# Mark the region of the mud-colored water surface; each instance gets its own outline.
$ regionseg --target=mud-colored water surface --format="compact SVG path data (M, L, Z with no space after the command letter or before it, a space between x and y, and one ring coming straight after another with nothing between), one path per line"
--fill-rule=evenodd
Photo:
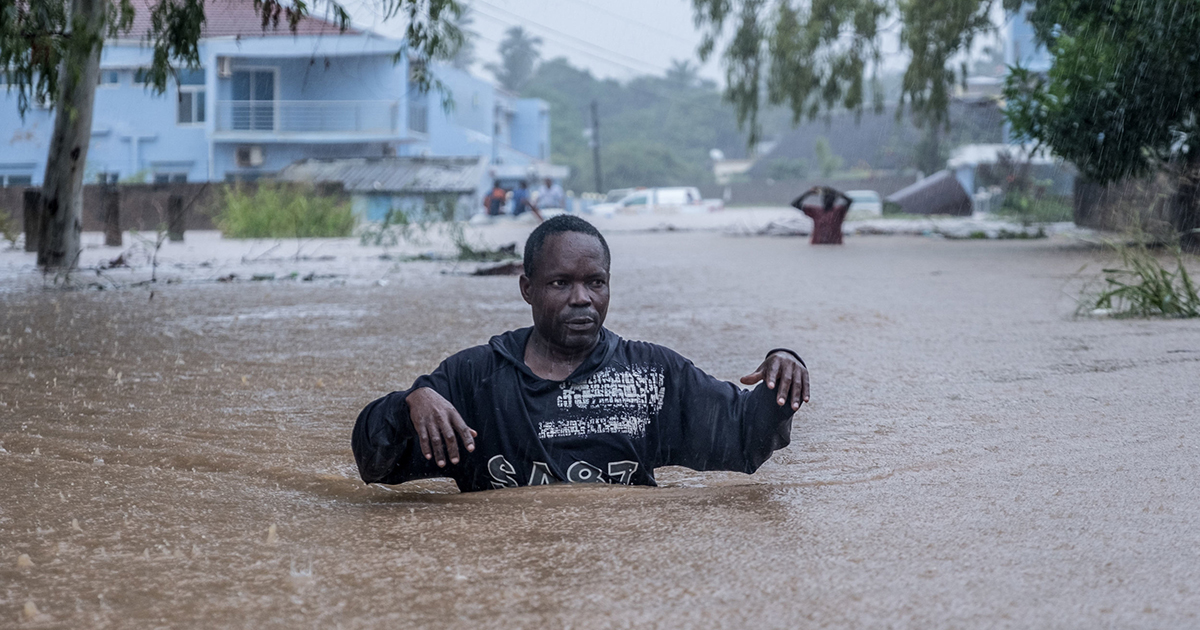
M732 380L756 367L766 349L784 345L799 349L812 369L813 399L798 415L791 444L753 476L660 469L661 488L555 486L459 495L446 480L379 488L359 482L349 448L349 429L362 405L431 369L447 354L529 321L514 278L445 275L439 262L384 267L387 283L287 282L183 284L105 291L12 290L0 299L0 627L154 627L749 628L845 627L1186 628L1200 623L1200 322L1073 319L1080 267L1098 272L1098 252L1056 241L954 242L905 237L857 237L841 248L813 248L800 239L734 238L712 233L613 234L613 284L609 326L621 335L670 345L716 376Z

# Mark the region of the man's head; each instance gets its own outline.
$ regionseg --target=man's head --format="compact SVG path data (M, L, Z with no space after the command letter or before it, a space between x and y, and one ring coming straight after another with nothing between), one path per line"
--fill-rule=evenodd
M553 184L552 179L548 177L544 179L544 184L546 188L551 188Z
M595 345L606 315L609 299L609 269L611 258L607 244L598 230L586 221L571 215L559 215L548 220L537 227L527 240L524 255L524 273L520 279L521 296L531 305L535 329L542 338L564 350L586 350Z
M499 179L495 180L494 181L493 187L496 188L501 188L501 183Z
M523 189L527 188L528 185L526 180L520 180L519 183L519 188Z

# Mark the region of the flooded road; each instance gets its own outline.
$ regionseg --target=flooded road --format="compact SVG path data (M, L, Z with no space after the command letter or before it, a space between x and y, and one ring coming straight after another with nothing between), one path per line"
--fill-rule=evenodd
M843 248L812 248L800 239L743 238L699 233L614 233L611 330L673 347L717 377L733 380L754 368L770 347L796 347L811 366L814 398L797 416L792 441L753 476L660 468L660 488L557 486L458 495L451 482L434 480L392 487L361 484L349 448L349 431L362 405L435 367L443 356L530 321L514 277L444 276L441 262L381 266L387 283L287 282L186 284L99 292L11 291L0 296L0 627L156 627L745 628L848 627L1179 628L1200 626L1200 322L1073 319L1080 267L1098 273L1097 251L1048 241L957 242L905 237L855 237Z

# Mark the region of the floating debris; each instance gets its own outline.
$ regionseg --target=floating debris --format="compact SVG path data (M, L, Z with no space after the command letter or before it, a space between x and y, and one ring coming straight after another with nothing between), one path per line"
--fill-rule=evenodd
M72 529L82 533L83 531L77 519L73 518L71 522L71 527Z
M486 266L482 266L475 270L471 275L476 276L500 276L519 275L523 273L523 263L520 261L510 261L494 265Z
M22 614L25 621L31 621L41 616L41 615L35 603L31 600L27 600L23 608Z
M35 566L35 565L28 554L20 554L17 560L17 567L21 569L31 568Z
M266 543L272 545L278 542L277 528L275 524L271 524L269 527L267 536Z

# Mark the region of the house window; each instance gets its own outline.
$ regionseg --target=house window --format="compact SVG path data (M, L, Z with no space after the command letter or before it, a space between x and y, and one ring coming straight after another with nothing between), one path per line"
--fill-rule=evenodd
M275 84L276 75L274 69L264 69L260 70L237 70L232 73L232 125L235 130L270 131L275 130Z
M108 86L110 87L119 85L120 81L120 72L117 70L101 70L99 74L98 81L98 86Z
M205 85L205 71L202 69L186 69L180 69L177 73L177 81L179 85L194 85L201 86Z
M137 68L134 73L133 82L134 85L146 85L150 83L149 74L149 68Z
M5 187L26 186L30 186L32 183L32 175L17 175L0 175L0 185Z
M119 172L99 172L96 177L99 184L116 184L119 180Z
M177 118L177 123L181 125L199 124L205 122L206 93L202 86L180 85L178 89Z
M153 183L158 184L181 183L187 183L187 173L173 172L160 172L154 174Z

